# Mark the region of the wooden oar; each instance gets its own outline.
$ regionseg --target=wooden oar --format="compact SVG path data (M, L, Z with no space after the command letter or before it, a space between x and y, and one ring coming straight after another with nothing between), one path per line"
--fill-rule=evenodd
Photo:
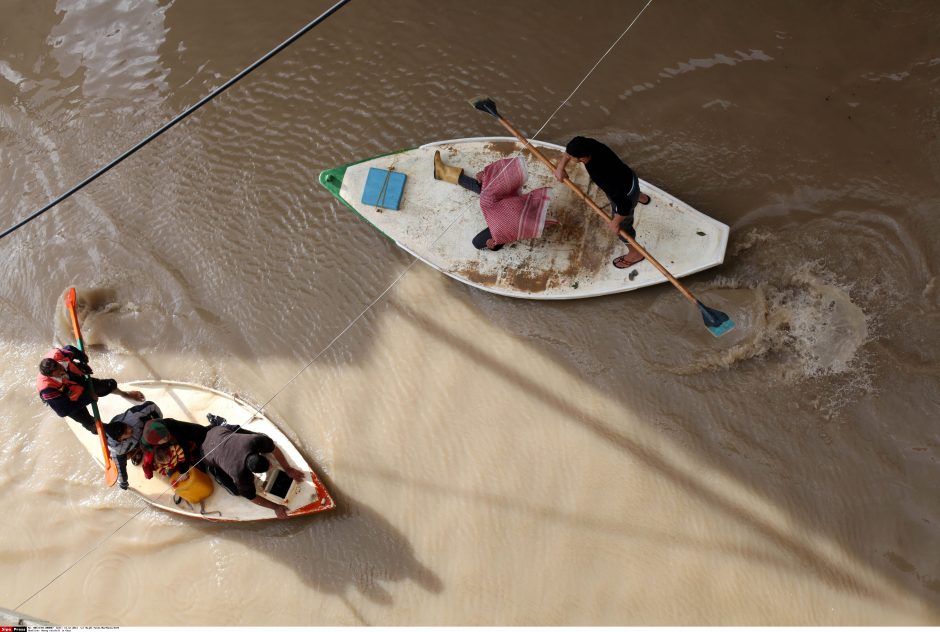
M628 234L621 229L619 233L634 248L659 270L685 298L698 307L705 325L710 332L717 337L731 330L735 325L728 315L718 310L708 307L703 304L663 266L657 261ZM475 108L493 116L537 158L548 167L551 172L555 170L556 165L547 158L514 127L498 113L495 102L490 97L480 97L470 100L470 104ZM607 222L611 217L606 213L571 180L566 175L563 182L589 205L592 210Z
M105 480L109 487L114 485L118 477L118 471L111 459L102 423L96 401L92 401L92 407L99 440L105 465ZM84 344L76 312L76 292L74 286L68 290L65 298L78 348L84 352ZM93 397L95 397L94 387L90 377L86 375L86 384Z

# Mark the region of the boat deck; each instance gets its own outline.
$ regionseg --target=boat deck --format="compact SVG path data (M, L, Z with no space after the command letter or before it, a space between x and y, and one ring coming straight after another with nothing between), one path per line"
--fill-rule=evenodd
M486 226L476 195L460 187L433 178L433 153L439 149L446 164L461 167L471 177L492 161L517 154L522 147L512 138L496 137L438 142L323 172L321 182L364 219L416 257L457 280L497 294L530 299L574 299L627 291L663 282L665 278L647 260L625 270L614 267L611 260L627 251L627 246L606 230L604 223L573 191L555 180L544 165L524 149L530 177L523 191L550 185L554 194L547 216L561 222L561 226L546 226L541 238L509 244L497 252L475 249L470 240ZM722 264L729 228L641 179L641 189L651 197L650 205L637 205L635 226L639 243L678 278ZM408 175L399 210L381 209L361 203L363 187L370 167L394 170ZM591 182L582 164L569 165L569 176L604 208L608 200ZM557 160L564 150L559 145L535 143L550 160Z

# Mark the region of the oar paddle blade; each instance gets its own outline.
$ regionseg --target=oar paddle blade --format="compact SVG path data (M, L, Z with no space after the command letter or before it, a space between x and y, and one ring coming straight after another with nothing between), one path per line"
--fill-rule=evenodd
M706 327L715 337L720 337L729 331L734 328L735 324L728 315L718 310L703 305L700 301L696 301Z
M98 428L98 440L102 443L101 453L105 460L104 467L104 481L109 487L113 487L117 480L117 468L111 458L111 454L108 449L107 439L104 438L104 428L101 423L101 419L97 419L95 424Z
M104 429L97 406L93 402L93 408L98 436L103 458L105 469L105 480L108 487L112 487L117 480L118 476L117 468L114 462L110 457L110 452L108 447Z
M117 481L118 477L118 472L116 467L113 462L109 460L109 464L105 471L105 479L107 487L113 487Z
M497 118L502 118L499 114L495 103L492 98L483 96L469 100L469 102L474 108L489 114Z
M66 294L65 299L65 303L69 314L77 344L80 349L84 350L82 336L81 338L80 327L77 319L76 308L76 291L74 287L71 287Z

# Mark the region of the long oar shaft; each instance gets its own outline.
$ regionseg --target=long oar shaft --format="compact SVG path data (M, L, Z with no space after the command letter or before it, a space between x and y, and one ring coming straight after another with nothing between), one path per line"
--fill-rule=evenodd
M117 471L111 459L97 402L93 400L92 405L97 433L105 467L105 476L108 486L112 486L117 478ZM78 348L84 353L85 348L76 312L76 296L74 288L69 288L66 297L66 302ZM86 376L87 387L92 397L96 397L92 380Z
M694 304L698 305L698 301L685 286L678 281L673 275L643 248L628 234L622 228L618 233L623 237L676 287L685 298ZM498 116L497 120L543 163L552 171L557 167L547 157L502 116ZM565 175L564 183L582 199L586 202L593 211L606 221L610 220L609 216L587 195Z

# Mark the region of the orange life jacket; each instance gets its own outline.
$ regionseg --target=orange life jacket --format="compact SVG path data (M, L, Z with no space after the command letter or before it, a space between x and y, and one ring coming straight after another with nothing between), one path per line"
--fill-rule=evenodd
M78 365L72 361L72 356L62 349L54 349L45 356L57 362L66 370L67 374L61 381L55 378L41 374L38 375L36 384L38 393L43 400L48 400L63 396L67 396L72 401L77 401L83 394L85 387L84 371Z
M72 380L67 376L60 381L52 377L39 374L37 377L36 387L40 396L44 401L54 399L65 395L71 401L76 401L80 399L84 391L84 387L82 384Z

